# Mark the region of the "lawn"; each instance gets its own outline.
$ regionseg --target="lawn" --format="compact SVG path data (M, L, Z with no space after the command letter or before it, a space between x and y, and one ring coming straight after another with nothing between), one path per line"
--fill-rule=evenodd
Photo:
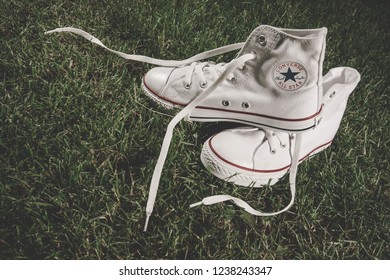
M390 150L389 141L390 6L388 1L339 0L317 1L199 1L130 1L1 0L0 29L0 259L390 259L390 181L389 170ZM353 67L361 73L362 79L349 101L345 115L335 140L330 148L300 165L297 178L297 199L289 212L273 217L253 217L230 203L190 209L189 205L213 194L230 194L243 198L253 205L270 211L282 209L289 202L288 177L272 187L259 189L241 188L215 178L203 168L199 155L204 141L212 134L234 124L181 122L176 128L167 161L164 168L154 212L147 232L143 232L145 209L150 181L167 125L175 113L159 107L143 94L140 86L142 77L151 66L125 60L77 36L69 34L44 35L45 31L58 27L71 26L81 28L102 40L104 44L116 50L166 59L183 59L204 51L228 44L245 41L250 32L260 24L291 28L328 28L324 74L331 68L339 66ZM233 53L214 58L218 61L231 60Z

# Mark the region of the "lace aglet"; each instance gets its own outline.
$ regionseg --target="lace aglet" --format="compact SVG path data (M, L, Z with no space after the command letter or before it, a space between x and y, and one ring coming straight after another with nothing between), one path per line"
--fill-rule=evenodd
M147 230L148 225L149 221L149 219L151 215L152 214L148 213L146 215L146 219L144 227L144 230L142 231L146 232Z
M56 32L55 29L54 30L50 30L43 33L46 35Z
M203 201L199 201L201 202L194 203L189 206L191 208L202 205L203 203Z

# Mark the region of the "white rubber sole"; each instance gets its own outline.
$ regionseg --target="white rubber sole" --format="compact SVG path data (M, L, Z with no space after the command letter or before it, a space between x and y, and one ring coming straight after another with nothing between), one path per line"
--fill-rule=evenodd
M259 171L250 171L243 167L230 163L214 153L210 146L210 139L204 143L201 154L201 160L206 169L215 176L221 179L235 184L240 186L251 187L262 187L267 184L271 186L277 183L283 176L287 174L289 170L289 166L275 170ZM307 159L324 150L331 145L332 141L319 146L311 152L300 159L299 162L300 163Z
M221 121L236 122L247 125L252 126L287 132L301 132L313 129L319 122L321 116L321 110L314 115L298 119L285 119L249 112L236 111L218 108L198 106L191 113L190 120L202 122L219 122Z

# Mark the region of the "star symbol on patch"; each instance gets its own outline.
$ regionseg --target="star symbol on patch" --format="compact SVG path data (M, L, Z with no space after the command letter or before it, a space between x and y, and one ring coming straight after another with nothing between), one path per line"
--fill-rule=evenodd
M300 73L301 72L292 72L290 67L289 66L287 72L283 73L279 73L285 76L285 78L284 82L287 82L289 80L294 80L292 81L296 82L295 77L296 75Z

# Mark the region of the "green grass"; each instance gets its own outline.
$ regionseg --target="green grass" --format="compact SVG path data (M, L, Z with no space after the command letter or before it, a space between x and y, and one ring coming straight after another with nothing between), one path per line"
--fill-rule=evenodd
M76 1L75 5L63 1L2 0L0 20L0 259L386 259L390 257L389 178L389 75L390 9L386 1L335 0L321 1L164 1ZM260 208L275 210L283 208L289 200L286 177L274 187L257 190L243 189L216 179L203 168L199 158L203 142L214 132L222 130L227 124L203 124L182 122L175 130L170 152L164 169L155 209L147 233L142 232L149 183L170 115L149 101L140 88L141 78L151 66L126 61L78 37L69 34L45 36L44 31L63 26L79 27L93 34L113 49L167 59L182 59L203 51L227 44L244 41L251 31L260 24L294 28L312 28L325 26L329 29L324 73L333 67L348 66L356 68L362 74L362 80L351 97L340 129L331 148L299 166L296 204L288 213L268 218L252 217L229 203L192 209L187 206L206 196L223 193L240 196ZM234 53L218 58L224 60L232 58Z

